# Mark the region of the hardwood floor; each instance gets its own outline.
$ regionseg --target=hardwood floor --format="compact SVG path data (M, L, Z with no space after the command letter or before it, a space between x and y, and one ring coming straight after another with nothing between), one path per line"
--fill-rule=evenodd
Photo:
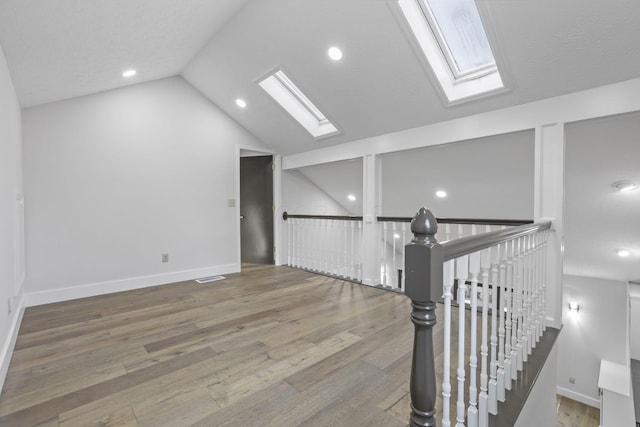
M403 295L288 268L287 267L243 266L243 273L230 275L224 280L201 285L192 281L30 308L26 310L0 403L0 426L279 426L407 426L409 409L409 378L413 332L410 316L410 301ZM441 377L443 337L440 322L434 331L437 373ZM452 397L456 396L455 369L452 365ZM457 330L455 309L452 330ZM436 412L442 414L440 398ZM442 305L437 316L442 319Z
M598 427L600 420L600 413L599 409L581 403L562 396L557 396L557 414L558 420L557 427Z
M188 282L27 309L0 402L0 426L228 426L296 426L300 425L377 426L406 426L408 415L407 395L412 337L409 302L404 296L283 267L255 266L221 281L201 285Z

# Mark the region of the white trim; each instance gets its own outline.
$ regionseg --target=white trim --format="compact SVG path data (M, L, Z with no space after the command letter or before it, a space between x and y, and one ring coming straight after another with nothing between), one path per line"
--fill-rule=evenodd
M478 138L532 129L544 125L555 123L566 123L631 112L640 110L640 77L626 81L564 95L469 116L336 145L283 157L283 170L299 168L319 164L351 159L370 154L381 154Z
M18 311L14 318L12 323L9 329L7 338L2 348L2 352L0 354L0 392L1 392L4 384L15 346L19 330L25 310L25 296L23 294L19 301L18 307L15 307Z
M557 394L571 399L593 407L600 409L600 400L587 396L559 386L557 386Z
M429 5L413 0L398 0L397 3L407 24L411 30L414 38L437 80L446 98L447 105L452 105L504 91L505 87L497 66L495 65L481 71L473 71L457 76L458 71L453 69L453 58L449 59L451 53L443 35L437 35L441 30L434 17Z
M274 212L274 261L275 265L285 265L285 260L283 256L282 230L283 226L282 213L282 180L281 155L274 155L273 158L274 165L273 178L273 203L275 207Z
M291 79L281 69L277 69L273 74L258 82L259 86L267 92L283 109L312 135L316 139L332 136L341 133L326 117Z
M28 307L95 296L137 289L171 283L196 279L202 277L235 273L240 271L240 263L221 265L166 273L135 277L123 279L82 285L37 292L31 292L26 294L26 307Z

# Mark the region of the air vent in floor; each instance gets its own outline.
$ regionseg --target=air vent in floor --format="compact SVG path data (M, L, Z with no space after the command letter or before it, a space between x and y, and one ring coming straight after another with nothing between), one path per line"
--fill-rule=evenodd
M223 276L208 276L210 277L199 278L201 279L196 279L196 282L200 283L200 284L212 282L225 279L227 277Z

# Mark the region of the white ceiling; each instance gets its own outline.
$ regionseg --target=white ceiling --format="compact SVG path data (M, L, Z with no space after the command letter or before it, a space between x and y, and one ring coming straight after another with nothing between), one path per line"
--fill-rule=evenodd
M254 0L248 3L229 24L217 34L183 72L185 78L235 119L282 154L289 154L436 122L637 77L640 64L640 4L637 0L596 1L592 0L528 1L480 0L479 4L509 89L503 94L453 107L445 107L437 87L413 45L394 0ZM315 141L257 86L258 80L276 67L283 67L287 73L342 131L342 135ZM335 43L344 50L344 58L339 64L328 60L326 50ZM233 102L238 97L244 97L250 106L240 111Z
M455 106L447 106L405 27L395 0L0 0L0 40L23 108L180 74L229 115L280 154L291 154L595 87L640 76L640 0L539 0L535 1L477 0L508 89L505 93ZM622 171L638 175L640 153L631 141L639 132L636 115L620 126L629 126L627 146L634 153L616 151L606 135L619 133L616 122L601 135L587 123L568 128L566 267L569 273L624 279L640 279L640 271L611 258L616 271L598 265L595 243L619 246L640 242L636 218L639 204L613 196L608 186ZM315 141L266 94L256 82L278 67L282 67L316 105L342 130L341 135ZM345 53L342 62L329 62L326 52L330 45L339 45ZM135 67L139 74L132 80L122 79L121 72ZM249 105L242 111L234 103L241 96ZM595 231L584 236L584 229ZM621 155L611 159L612 151Z
M5 53L21 105L25 107L98 92L126 85L178 75L184 67L215 34L248 0L39 0L1 0L0 5L0 42ZM131 68L137 69L138 75L130 80L123 79L120 73Z

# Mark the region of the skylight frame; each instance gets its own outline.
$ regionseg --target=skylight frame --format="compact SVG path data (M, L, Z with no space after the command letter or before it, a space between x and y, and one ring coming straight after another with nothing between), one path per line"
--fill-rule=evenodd
M435 15L429 3L430 0L417 0L424 16L427 21L430 28L434 35L452 73L453 77L457 80L480 77L487 74L498 71L493 50L489 44L493 61L487 64L475 67L465 71L461 71L458 66L453 53L440 25L439 25ZM484 36L488 38L483 25Z
M452 105L499 93L507 90L496 59L496 48L489 38L485 27L485 31L494 59L494 65L475 68L459 74L453 58L442 46L443 35L428 7L423 5L424 0L395 0L408 28L407 34L416 44L424 61L434 76L442 91L446 104Z
M258 84L294 119L317 140L340 134L340 131L319 109L290 78L286 75L282 69L277 69L265 78L259 81Z

